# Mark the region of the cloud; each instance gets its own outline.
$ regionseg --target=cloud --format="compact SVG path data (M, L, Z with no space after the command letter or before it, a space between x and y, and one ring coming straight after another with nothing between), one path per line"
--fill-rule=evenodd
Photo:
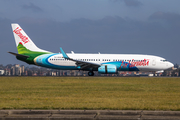
M28 4L30 5L22 5L22 9L26 10L30 10L34 12L42 12L43 10L39 7L35 5L32 3Z
M131 7L137 7L142 5L142 3L140 1L136 0L110 0L108 1L116 3L119 2L124 2L126 6Z
M27 17L23 17L16 20L21 23L32 24L43 24L47 22L48 20L49 19L41 18L37 18Z
M162 20L160 21L166 22L170 25L174 26L178 27L176 26L180 27L180 14L167 12L163 12L159 11L160 12L156 12L152 14L149 18L149 20Z
M152 19L160 19L169 20L167 21L175 20L180 21L180 14L172 13L168 12L164 12L158 11L160 12L156 12L152 14L149 18Z
M130 6L134 7L137 7L142 5L142 3L140 1L136 0L124 0L124 1L126 5L127 6L132 7Z
M83 19L75 19L68 22L59 22L50 20L46 20L40 23L41 20L30 18L25 19L25 18L14 21L4 19L0 19L0 31L3 31L1 35L0 55L4 56L1 60L1 64L15 63L20 62L15 59L15 57L8 54L7 51L17 52L15 45L11 27L10 25L13 21L19 24L29 36L37 46L43 49L54 52L59 52L59 47L63 47L63 48L67 53L72 50L76 53L95 53L99 52L104 53L108 53L129 54L127 53L149 54L161 56L165 58L174 63L179 63L180 57L173 55L178 53L180 41L179 40L180 36L179 31L180 31L180 27L174 26L167 28L162 25L160 21L154 21L154 19L164 18L155 15L151 16L153 19L152 21L138 21L131 19L127 19L117 16L109 16L102 19L97 20ZM30 21L39 21L37 22L28 22ZM170 19L169 17L165 17L166 19ZM165 22L166 26L169 23ZM176 16L174 19L179 17Z

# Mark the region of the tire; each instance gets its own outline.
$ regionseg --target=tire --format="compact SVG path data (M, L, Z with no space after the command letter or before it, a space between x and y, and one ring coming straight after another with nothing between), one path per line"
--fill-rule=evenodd
M93 71L89 71L88 74L90 76L94 76L94 72Z

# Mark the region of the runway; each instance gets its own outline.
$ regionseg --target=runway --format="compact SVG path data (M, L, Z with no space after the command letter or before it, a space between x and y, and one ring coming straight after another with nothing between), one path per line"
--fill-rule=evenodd
M60 120L58 119L65 120L115 120L113 119L122 120L151 120L149 119L158 120L180 120L180 111L153 111L127 110L0 110L0 120L29 120L33 119L50 120Z

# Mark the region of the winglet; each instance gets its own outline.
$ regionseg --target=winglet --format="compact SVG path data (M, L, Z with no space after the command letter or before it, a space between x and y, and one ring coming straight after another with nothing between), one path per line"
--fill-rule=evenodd
M60 51L65 59L70 59L67 55L60 46Z

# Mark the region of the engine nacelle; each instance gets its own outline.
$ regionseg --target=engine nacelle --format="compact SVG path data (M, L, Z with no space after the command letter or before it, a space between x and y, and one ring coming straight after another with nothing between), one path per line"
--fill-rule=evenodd
M98 68L98 72L102 74L117 74L117 67L114 65L103 65Z

